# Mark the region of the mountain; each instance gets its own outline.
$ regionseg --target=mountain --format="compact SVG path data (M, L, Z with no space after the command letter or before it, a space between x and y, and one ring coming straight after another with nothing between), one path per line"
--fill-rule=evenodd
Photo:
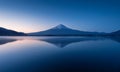
M57 26L47 30L38 32L30 33L27 35L38 36L79 36L82 35L80 36L89 35L97 35L102 34L104 33L93 32L81 31L73 29L67 27L62 24L61 24L57 25Z
M18 32L11 30L0 27L0 36L25 36L26 34L19 32Z
M116 31L109 34L115 36L120 36L120 30Z

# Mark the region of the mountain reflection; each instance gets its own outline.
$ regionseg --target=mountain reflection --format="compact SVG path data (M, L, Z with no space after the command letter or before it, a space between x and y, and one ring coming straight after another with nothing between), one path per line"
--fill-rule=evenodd
M104 37L25 37L13 38L15 37L9 38L7 38L3 37L5 38L0 38L0 45L2 45L13 42L20 40L21 41L28 40L32 40L43 41L54 45L60 48L64 48L64 47L73 43L82 42L92 41L96 41L101 40L110 39L119 43L120 43L120 37L106 37L108 38Z
M119 43L120 43L120 37L110 37L110 39Z
M0 38L0 45L6 44L12 42L17 41L17 39L13 39L5 38Z
M85 38L77 37L60 37L56 38L52 37L50 38L42 38L38 40L43 41L44 41L48 43L52 44L60 48L62 48L70 44L80 42L86 41L90 41L103 40L104 38L90 37L83 37Z

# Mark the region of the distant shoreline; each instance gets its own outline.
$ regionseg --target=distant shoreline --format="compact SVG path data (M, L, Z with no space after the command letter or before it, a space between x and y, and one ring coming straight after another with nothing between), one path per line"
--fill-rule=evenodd
M24 37L35 36L40 37L44 36L51 37L60 37L58 36L65 37L72 37L70 36L74 37L72 36L77 37L81 36L84 37L120 37L120 35L27 35L23 36L16 36L19 37ZM0 37L4 37L5 36L0 36ZM10 36L9 35L9 37L10 37Z

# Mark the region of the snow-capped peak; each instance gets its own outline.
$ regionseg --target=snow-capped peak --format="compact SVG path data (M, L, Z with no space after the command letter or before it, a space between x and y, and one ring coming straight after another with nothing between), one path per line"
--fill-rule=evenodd
M60 24L55 27L53 28L56 29L66 29L68 27L64 26L66 25Z

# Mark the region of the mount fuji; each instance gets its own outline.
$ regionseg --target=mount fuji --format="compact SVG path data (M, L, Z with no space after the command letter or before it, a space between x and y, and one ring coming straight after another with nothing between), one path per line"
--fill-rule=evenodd
M87 36L91 35L89 36L93 35L97 35L102 34L104 33L93 32L81 31L73 29L70 28L62 24L60 24L56 26L47 30L38 32L30 33L27 35L38 36L82 36L87 35L85 36L89 35Z

